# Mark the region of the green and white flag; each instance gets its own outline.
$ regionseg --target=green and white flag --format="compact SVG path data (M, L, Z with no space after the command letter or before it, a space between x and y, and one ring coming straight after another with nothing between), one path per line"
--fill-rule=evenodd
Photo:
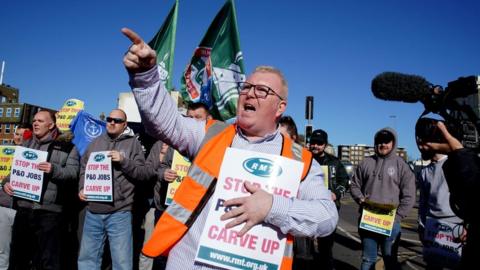
M200 44L196 49L181 79L182 84L181 91L182 97L185 101L194 103L201 102L208 106L213 117L225 121L235 117L238 98L237 83L245 80L243 57L240 47L238 29L237 31L236 15L233 0L227 0L225 4L216 16L202 40Z
M160 73L160 79L164 84L167 90L169 91L173 88L172 83L172 75L175 43L176 31L178 8L178 0L176 0L174 5L170 11L166 19L160 29L151 41L148 43L151 48L156 51L157 57L157 62Z

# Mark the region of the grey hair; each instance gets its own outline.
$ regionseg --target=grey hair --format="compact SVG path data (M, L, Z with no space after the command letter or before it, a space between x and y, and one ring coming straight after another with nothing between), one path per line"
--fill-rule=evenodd
M283 89L283 91L285 95L283 98L286 100L287 100L288 94L288 84L282 72L278 69L272 66L265 66L261 65L263 66L257 66L254 71L253 73L261 72L264 73L271 73L275 74L280 77Z

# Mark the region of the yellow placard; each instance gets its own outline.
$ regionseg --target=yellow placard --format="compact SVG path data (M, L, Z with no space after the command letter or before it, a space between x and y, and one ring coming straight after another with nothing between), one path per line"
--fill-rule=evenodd
M329 166L325 165L321 165L321 168L323 172L324 178L324 184L327 189L329 189Z
M176 151L175 150L173 157L171 170L175 170L178 176L173 182L169 183L167 190L166 198L165 203L166 205L170 205L172 203L174 195L184 177L187 175L189 168L191 164L189 160L188 159L184 157Z
M388 236L390 237L393 226L396 212L396 208L390 209L386 207L376 207L371 205L365 204L363 208L361 220L359 226L359 228L367 230Z
M8 146L2 145L4 146L0 146L0 186L2 186L4 181L5 177L9 175L11 170L12 161L14 156L15 150L15 146Z
M79 111L84 109L84 102L80 100L76 99L68 99L64 104L62 108L59 112L57 116L57 126L62 132L69 131L69 125L71 122L76 116Z

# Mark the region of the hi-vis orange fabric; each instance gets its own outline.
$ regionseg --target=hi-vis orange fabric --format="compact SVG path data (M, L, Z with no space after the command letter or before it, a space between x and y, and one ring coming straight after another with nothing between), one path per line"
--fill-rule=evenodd
M143 247L142 253L150 257L156 257L160 255L167 256L170 250L183 236L195 220L212 194L226 149L230 146L236 133L236 126L227 124L213 120L208 120L206 127L206 135L187 175L174 195L173 202L162 215L157 223L150 239ZM312 160L312 155L309 151L294 143L289 139L284 136L281 155L288 158L303 161L304 165L302 181L309 172ZM281 268L283 270L291 269L293 262L293 237L287 235L287 245Z

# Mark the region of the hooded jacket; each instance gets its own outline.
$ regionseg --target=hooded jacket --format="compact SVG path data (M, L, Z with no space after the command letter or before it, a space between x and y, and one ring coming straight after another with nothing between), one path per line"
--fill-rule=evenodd
M14 205L22 208L37 209L60 213L63 209L64 204L68 201L70 196L75 196L76 183L78 183L79 163L79 155L77 150L72 143L70 134L61 134L57 136L60 132L56 128L50 132L46 139L40 141L35 136L31 139L24 142L22 146L29 148L48 152L47 161L52 164L52 172L44 174L44 179L41 200L40 202L35 202L19 198L14 198Z
M365 158L357 167L354 174L350 188L353 199L359 204L362 200L367 200L380 204L387 204L397 206L395 221L401 221L402 218L406 217L411 210L415 202L415 196L416 190L415 181L415 177L411 169L403 159L396 155L396 150L398 141L396 132L390 128L385 128L378 131L376 135L380 132L385 130L393 134L394 138L393 145L391 152L385 156L379 155L377 147L375 147L375 155Z
M166 209L165 201L166 197L166 193L168 188L169 182L165 181L164 176L165 170L170 169L172 164L173 156L174 152L173 148L169 147L162 161L161 162L159 158L160 154L163 144L163 142L159 140L152 147L149 155L146 161L146 170L148 173L150 181L154 182L153 193L153 201L156 209L162 211Z
M128 128L116 138L112 138L106 133L101 135L91 142L81 159L80 178L79 190L83 190L84 184L85 171L90 153L100 151L108 151L115 150L120 152L124 157L121 162L112 162L113 202L88 202L88 208L91 212L99 214L106 214L121 211L130 211L134 200L134 196L135 182L147 180L148 175L145 170L145 160L141 145L129 128Z

